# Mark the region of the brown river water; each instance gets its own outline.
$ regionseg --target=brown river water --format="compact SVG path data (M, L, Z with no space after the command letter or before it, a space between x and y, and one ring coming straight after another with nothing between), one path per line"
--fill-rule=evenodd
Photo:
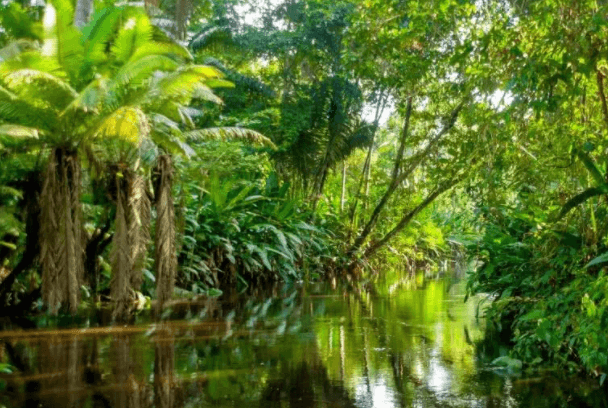
M34 322L38 329L24 329L15 323L5 322L0 333L0 408L28 407L239 407L379 407L607 407L608 398L594 383L558 380L556 375L529 375L494 366L490 363L503 348L483 342L484 322L476 316L482 313L484 299L480 297L464 302L464 283L433 280L417 285L387 286L374 294L355 294L325 286L285 287L264 296L238 295L232 297L179 303L164 313L162 321L154 320L144 311L129 325L107 325L94 315L77 319L56 319L40 318Z

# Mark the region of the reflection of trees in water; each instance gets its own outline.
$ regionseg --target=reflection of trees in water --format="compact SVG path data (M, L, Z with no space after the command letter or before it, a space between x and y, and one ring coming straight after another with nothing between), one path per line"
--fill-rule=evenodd
M62 406L71 408L79 406L82 398L85 384L83 380L84 372L84 368L81 363L83 359L83 350L82 343L75 339L68 340L60 338L53 338L40 344L38 357L40 374L43 374L40 384L40 398L52 406ZM58 391L64 389L65 393Z
M175 349L173 336L171 332L168 328L161 326L157 331L157 335L155 347L154 379L155 399L155 408L173 408L175 403L174 375L175 355Z
M290 408L307 407L313 408L330 406L335 407L355 407L354 402L342 384L330 381L326 368L317 355L312 362L303 361L297 364L287 362L283 365L279 379L269 381L263 390L259 407L283 407L283 401L288 401Z
M112 393L112 402L114 407L129 408L138 408L148 406L147 401L147 389L143 379L143 369L142 364L143 356L140 348L133 346L135 338L125 335L118 335L112 342L112 353L114 380L114 390Z

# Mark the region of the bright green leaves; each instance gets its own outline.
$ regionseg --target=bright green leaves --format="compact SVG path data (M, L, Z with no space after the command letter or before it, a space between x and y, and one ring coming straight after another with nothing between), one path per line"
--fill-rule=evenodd
M42 55L46 57L56 59L63 69L69 76L71 80L75 82L80 71L83 60L83 47L80 40L81 34L73 24L73 8L69 0L53 0L47 4L43 17L44 37L42 48Z
M6 87L25 100L29 100L41 107L60 110L69 104L77 96L77 92L68 83L54 75L44 72L28 69L21 69L23 70L14 71L3 77L3 81Z
M111 51L118 63L126 63L136 51L141 47L149 43L152 38L152 26L147 16L143 14L128 17L120 29L117 36L112 44Z
M18 38L32 40L40 40L42 37L42 26L38 23L32 20L30 16L24 8L19 2L11 2L0 7L0 25L2 26L4 35L8 34L13 38Z
M144 112L136 107L126 106L119 108L104 118L102 122L94 132L92 137L103 137L117 140L127 142L136 146L140 146L142 139L147 137L150 132L150 126L147 118Z

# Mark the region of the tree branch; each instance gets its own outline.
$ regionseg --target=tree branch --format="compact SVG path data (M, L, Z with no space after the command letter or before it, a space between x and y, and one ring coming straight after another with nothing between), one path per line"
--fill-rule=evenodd
M380 240L369 247L365 252L363 256L364 258L368 258L371 256L397 234L403 230L411 221L415 216L433 202L436 198L459 182L462 178L458 177L442 184L417 206L403 216L399 223Z
M409 130L409 123L411 112L411 97L408 101L408 111L404 125L399 152L396 160L391 183L381 200L377 205L368 222L361 233L348 251L349 257L354 258L355 254L361 247L375 226L379 218L381 212L392 195L397 188L427 157L432 148L452 129L456 122L458 116L464 106L464 101L459 104L451 113L440 132L434 137L430 141L426 148L414 158L406 170L400 172L405 142L405 138Z

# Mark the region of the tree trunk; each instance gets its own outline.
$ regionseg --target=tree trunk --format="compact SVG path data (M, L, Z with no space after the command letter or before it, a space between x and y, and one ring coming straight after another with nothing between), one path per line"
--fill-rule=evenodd
M142 274L145 263L148 242L150 238L149 229L151 209L143 178L136 169L123 171L123 177L116 177L117 204L112 260L113 278L111 288L111 297L115 303L114 318L123 319L128 312L133 293L140 290L142 282Z
M454 126L457 118L465 103L460 103L452 112L445 122L443 127L429 142L424 150L414 158L404 170L402 170L402 162L407 135L409 131L409 125L412 107L411 96L408 100L408 104L404 126L402 132L400 145L392 175L391 182L382 198L375 208L369 220L361 233L348 251L351 260L355 258L356 254L368 237L374 228L379 218L381 212L397 188L428 156L430 152L434 147Z
M128 231L128 222L127 218L128 198L123 184L126 177L115 177L116 193L116 207L115 230L113 238L111 259L112 261L112 278L110 295L114 304L113 317L122 319L128 311L131 298L130 283L130 271L131 267L130 246Z
M413 209L405 214L401 219L398 224L381 239L369 247L364 254L364 258L368 258L374 254L379 249L388 243L393 237L404 229L418 213L422 211L444 192L448 190L457 183L460 179L454 179L441 185L429 195L426 199Z
M367 209L367 200L369 193L369 183L371 172L371 161L376 133L379 125L379 121L388 100L388 96L384 97L384 91L382 91L379 97L378 103L374 117L374 126L370 144L366 157L359 184L354 198L354 202L350 210L350 220L349 243L351 233L354 229L356 211L360 196L362 186L365 187L364 203L363 204L365 209Z
M341 189L340 208L340 212L341 214L344 210L345 203L346 189L346 161L344 160L342 164L342 172Z
M81 28L87 24L90 20L90 18L93 12L94 6L94 0L77 0L74 17L74 25L79 28Z
M398 176L401 168L401 164L409 131L410 120L412 109L412 97L410 96L407 103L406 114L399 144L398 151L393 170L391 181L387 190L373 212L368 222L347 253L352 257L365 241L375 226L379 217L380 213L396 189L399 184Z
M81 172L79 159L76 151L63 148L54 148L50 155L42 190L40 202L41 208L40 231L40 256L42 267L42 290L43 300L49 308L52 313L56 313L61 305L66 306L72 313L76 312L80 297L80 288L84 273L84 257L81 202L80 204Z
M157 215L155 241L155 260L157 287L158 310L160 311L164 303L171 299L173 292L176 270L175 231L175 220L172 190L173 169L171 156L167 155L162 155L158 157L156 188L156 209Z

